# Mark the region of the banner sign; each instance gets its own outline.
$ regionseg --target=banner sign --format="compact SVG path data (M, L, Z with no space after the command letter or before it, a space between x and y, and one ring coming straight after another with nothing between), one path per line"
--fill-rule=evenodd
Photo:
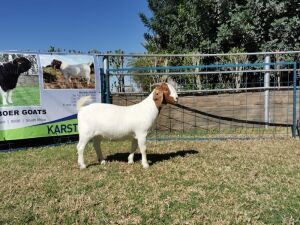
M68 135L77 134L77 117L76 102L80 97L89 95L92 96L95 102L101 102L101 96L100 70L94 68L99 68L98 58L90 55L64 55L0 53L0 76L1 96L2 100L0 103L0 141L55 136Z

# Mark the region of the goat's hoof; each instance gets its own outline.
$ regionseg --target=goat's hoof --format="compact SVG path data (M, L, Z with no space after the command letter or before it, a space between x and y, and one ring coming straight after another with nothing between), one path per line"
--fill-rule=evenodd
M129 164L134 164L134 161L133 160L129 160L128 163Z
M80 169L86 169L86 165L84 164L82 165L80 165Z
M144 166L142 167L146 169L149 168L149 164L147 163L141 164Z
M106 160L102 160L100 164L103 165L107 164L106 163Z

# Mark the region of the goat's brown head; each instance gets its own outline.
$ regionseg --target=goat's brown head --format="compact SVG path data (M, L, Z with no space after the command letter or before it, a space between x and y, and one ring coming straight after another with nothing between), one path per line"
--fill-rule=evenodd
M51 63L51 66L55 69L60 69L62 62L58 60L54 59L53 59Z
M175 89L171 84L165 83L160 83L155 85L155 88L153 92L153 99L158 109L159 108L160 108L162 104L174 104L176 103L178 99L178 95Z

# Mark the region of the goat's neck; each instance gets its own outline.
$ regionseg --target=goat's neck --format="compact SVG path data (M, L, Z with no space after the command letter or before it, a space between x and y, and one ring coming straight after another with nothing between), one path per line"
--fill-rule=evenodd
M67 63L63 62L62 62L60 67L61 69L65 69L68 65Z
M146 108L153 113L155 117L158 115L159 111L153 99L153 92L151 92L150 95L141 102L140 101L139 105L142 105L144 109L145 108L146 110Z

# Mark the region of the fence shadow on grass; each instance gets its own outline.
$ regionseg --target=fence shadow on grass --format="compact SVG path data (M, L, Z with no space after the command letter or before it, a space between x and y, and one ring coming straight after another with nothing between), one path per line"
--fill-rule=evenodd
M156 163L164 161L169 160L176 157L185 157L191 154L196 154L199 152L195 150L179 150L181 151L166 153L159 154L157 153L151 153L147 154L147 159L150 165L152 165ZM128 159L129 153L115 153L115 154L107 156L106 159L108 161L113 161L128 162ZM141 159L141 155L140 153L136 153L134 156L134 161L140 161Z

